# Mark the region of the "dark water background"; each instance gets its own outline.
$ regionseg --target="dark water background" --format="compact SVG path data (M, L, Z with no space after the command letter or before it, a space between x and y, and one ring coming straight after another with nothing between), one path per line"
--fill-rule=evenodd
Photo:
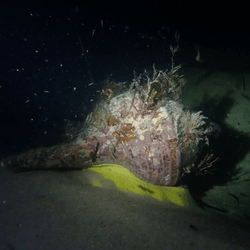
M90 1L39 1L0 1L0 50L1 56L0 79L0 150L2 155L17 153L41 145L47 146L59 143L63 140L65 132L65 125L67 121L75 123L83 122L98 98L102 87L101 82L108 78L117 81L131 81L133 77L133 69L140 73L145 69L151 69L154 62L157 69L170 69L171 57L169 46L177 44L173 36L177 30L180 35L180 51L175 58L175 64L182 63L186 66L204 67L194 60L196 55L196 47L205 47L216 49L225 56L237 61L248 57L248 37L249 27L243 7L238 10L233 6L213 6L209 5L201 8L184 1L176 1L169 3L165 1Z

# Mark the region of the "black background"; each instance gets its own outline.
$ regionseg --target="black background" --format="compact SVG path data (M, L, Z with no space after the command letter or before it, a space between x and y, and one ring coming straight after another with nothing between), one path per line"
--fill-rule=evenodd
M108 78L118 81L132 81L134 69L139 73L146 69L151 69L154 62L157 69L168 69L170 64L170 56L169 45L175 45L174 35L177 30L180 35L180 52L175 58L176 64L181 63L188 67L205 67L195 61L196 52L195 47L214 49L233 60L248 62L249 46L249 24L247 10L247 6L235 2L231 3L204 1L200 2L180 1L117 1L0 1L0 27L1 31L0 42L1 63L0 72L0 129L1 155L13 154L34 147L42 145L52 145L63 140L66 121L81 122L85 120L92 107L95 100L99 97L102 81ZM164 36L164 40L159 36L159 32ZM231 51L235 51L233 59ZM92 73L92 81L88 71ZM95 84L89 85L93 80Z

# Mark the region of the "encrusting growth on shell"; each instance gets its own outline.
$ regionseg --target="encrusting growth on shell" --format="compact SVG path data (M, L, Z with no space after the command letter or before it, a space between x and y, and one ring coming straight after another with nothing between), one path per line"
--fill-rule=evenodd
M193 172L204 173L210 168L213 162L212 153L208 152L201 162L197 162L198 156L202 149L208 147L210 137L214 127L207 122L207 117L203 116L201 111L193 112L184 109L179 100L183 88L186 82L183 76L177 74L182 65L174 66L174 55L179 49L179 36L176 32L177 47L169 47L172 53L171 62L171 70L157 70L154 64L152 75L145 72L137 77L135 71L133 80L128 88L125 83L118 83L106 80L99 100L88 116L82 129L77 132L77 137L67 143L47 148L34 149L2 161L2 166L11 167L17 170L48 168L87 168L103 163L116 163L124 166L141 179L154 184L168 186L179 185L185 175Z

